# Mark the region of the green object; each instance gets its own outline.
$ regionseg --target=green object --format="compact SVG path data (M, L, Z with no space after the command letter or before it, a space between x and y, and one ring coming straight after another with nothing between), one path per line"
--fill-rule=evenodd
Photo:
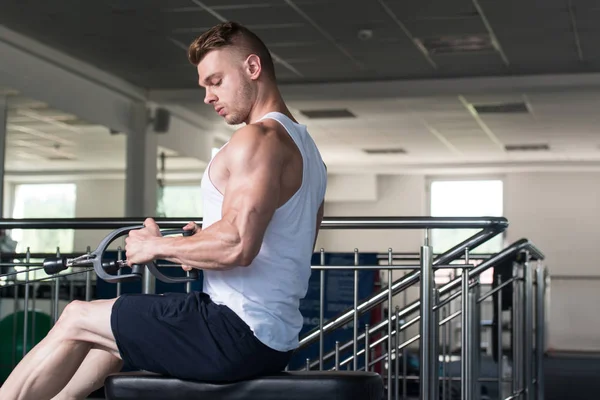
M24 311L18 311L3 318L0 322L0 382L4 382L10 374L15 366L23 357ZM27 353L47 335L50 330L52 325L52 321L50 316L44 313L37 311L28 311L28 318ZM34 325L34 331L31 330Z

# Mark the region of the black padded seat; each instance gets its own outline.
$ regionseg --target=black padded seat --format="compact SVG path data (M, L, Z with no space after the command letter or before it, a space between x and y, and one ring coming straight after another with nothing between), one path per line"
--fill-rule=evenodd
M383 381L380 375L373 372L351 371L300 371L296 372L283 372L275 375L231 383L213 383L181 380L153 374L122 374L109 376L105 383L106 400L154 400L158 399L189 400L238 400L242 399L257 400L381 400L383 396Z

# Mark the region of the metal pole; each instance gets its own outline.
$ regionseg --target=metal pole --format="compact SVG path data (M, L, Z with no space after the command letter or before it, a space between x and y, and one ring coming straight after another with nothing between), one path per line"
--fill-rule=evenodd
M88 303L91 299L91 271L86 271L86 275L85 294L85 299ZM90 254L91 250L90 246L87 246L87 253Z
M12 356L12 366L14 367L17 363L16 356L17 358L16 351L17 334L18 330L17 323L17 318L15 317L13 320L13 332L12 339L13 337ZM18 311L19 307L19 298L18 300L19 292L19 285L17 284L18 280L17 281L18 274L13 275L14 283L14 296L13 311L13 315L16 316ZM1 260L1 255L0 258Z
M525 260L523 268L524 278L524 336L523 334L524 342L524 380L525 398L529 400L533 399L533 360L533 317L533 282L532 269L530 263L530 255L528 251L525 252Z
M388 339L387 343L388 351L388 368L387 372L388 392L388 400L392 400L392 361L391 357L392 345L392 316L393 292L391 289L393 281L393 270L388 268L388 335ZM393 265L393 253L391 247L388 250L388 265Z
M354 274L354 314L353 337L353 365L355 372L358 368L358 310L358 303L359 275L359 271L355 269ZM355 248L354 253L354 265L357 266L359 265L359 256L358 249Z
M435 282L433 282L432 297L431 326L431 332L429 336L430 344L430 351L431 359L429 369L430 367L430 399L434 400L439 399L439 311L433 311L433 307L435 307L439 301L439 293L435 286Z
M477 277L473 290L469 293L471 304L471 324L470 322L471 342L469 348L471 352L471 368L469 374L472 387L472 398L478 399L480 395L479 380L480 375L479 371L480 351L481 336L480 338L481 326L480 304L478 301L480 294L480 285L479 280Z
M421 269L420 292L421 301L420 310L420 393L420 399L425 400L427 399L431 384L430 380L432 375L431 368L432 368L431 361L431 342L433 311L433 298L434 275L432 265L432 248L427 245L421 246Z
M442 330L441 337L442 335L442 400L446 400L447 396L446 392L447 386L447 365L448 361L447 342L448 339L447 334L448 328L447 324L443 324L441 328ZM447 307L442 307L441 314L442 320L445 320L447 316Z
M537 359L536 366L537 370L536 375L537 391L537 396L536 400L544 400L545 396L544 364L545 340L545 300L546 282L545 271L542 265L539 265L536 271L537 275L537 289L536 326L536 353Z
M520 300L519 291L520 287L519 282L519 271L516 265L513 265L513 293L512 316L512 351L513 355L512 372L512 383L511 381L512 396L519 392L521 388L519 379L522 367L522 363L519 349L520 335L521 334L520 327L520 305L519 298Z
M366 323L365 328L365 371L367 372L369 371L370 353L370 337L369 333L370 325Z
M461 338L461 400L471 400L470 391L470 378L469 373L470 367L469 354L468 350L470 329L469 322L470 307L469 296L469 275L468 271L465 267L462 271L462 286L461 307L462 311L461 320L462 327Z
M340 367L340 343L341 342L337 341L335 343L335 370L338 371L339 371Z
M498 394L498 399L504 399L503 382L503 329L502 306L502 290L498 290L495 295L497 299L497 307L496 311L497 317L497 364ZM501 274L497 274L497 282L498 286L501 286L502 282Z
M4 204L4 192L5 170L5 163L7 140L8 107L8 100L6 95L0 94L0 216L3 216Z
M31 248L27 247L26 252L26 259L25 286L24 309L24 314L23 337L22 357L25 357L27 350L28 323L29 299L29 279L30 249Z
M400 319L397 317L400 310L400 306L396 306L394 316L395 314L395 325L394 356L395 354L394 363L394 371L395 375L394 382L394 399L399 400L399 350L398 350L400 343Z
M403 347L402 350L403 372L403 379L402 384L403 388L402 395L403 400L406 400L408 395L407 392L407 372L408 368L407 351L407 347ZM406 308L408 301L408 297L407 288L403 292L403 307ZM402 343L406 343L406 334L407 336L406 330L402 330ZM397 320L401 319L400 318L398 312L396 315ZM406 272L405 277L407 273Z
M116 293L116 297L119 297L121 294L121 281L117 282ZM118 261L122 261L122 248L119 246L117 249L117 259ZM121 275L121 269L120 267L117 271L117 275Z
M324 314L325 292L325 270L320 270L320 298L319 305L320 303L319 316L319 369L323 370L324 344L324 334L323 330L324 322ZM324 250L322 247L320 250L320 263L323 267L325 264L325 259Z

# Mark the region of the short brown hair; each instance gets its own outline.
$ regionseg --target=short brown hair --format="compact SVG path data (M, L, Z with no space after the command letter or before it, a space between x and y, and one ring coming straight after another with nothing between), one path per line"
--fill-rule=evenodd
M189 47L188 52L188 59L194 65L198 65L206 55L211 51L217 49L231 46L243 49L246 54L255 54L261 59L261 67L271 78L275 79L275 71L273 61L269 51L263 41L255 34L247 28L236 22L228 21L219 24L211 28L193 41Z

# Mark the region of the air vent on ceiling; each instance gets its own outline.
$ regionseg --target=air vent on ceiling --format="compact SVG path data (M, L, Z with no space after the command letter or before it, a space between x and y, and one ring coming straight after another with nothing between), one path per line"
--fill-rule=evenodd
M68 161L75 160L75 157L70 155L53 155L45 157L47 160L54 161Z
M495 48L489 34L472 34L470 35L458 35L434 37L416 39L417 43L425 49L428 53L433 54L471 53L474 52L493 51Z
M506 151L511 152L517 152L538 151L546 151L550 150L550 148L548 144L519 144L517 145L505 145L505 147Z
M529 112L527 105L523 102L514 102L512 103L484 104L472 105L478 114L502 114L525 113Z
M324 109L322 110L301 110L300 112L307 117L313 119L323 119L344 118L357 118L353 113L346 109Z
M364 152L368 154L374 154L378 155L383 154L406 154L406 150L402 148L383 148L379 149L363 149Z

